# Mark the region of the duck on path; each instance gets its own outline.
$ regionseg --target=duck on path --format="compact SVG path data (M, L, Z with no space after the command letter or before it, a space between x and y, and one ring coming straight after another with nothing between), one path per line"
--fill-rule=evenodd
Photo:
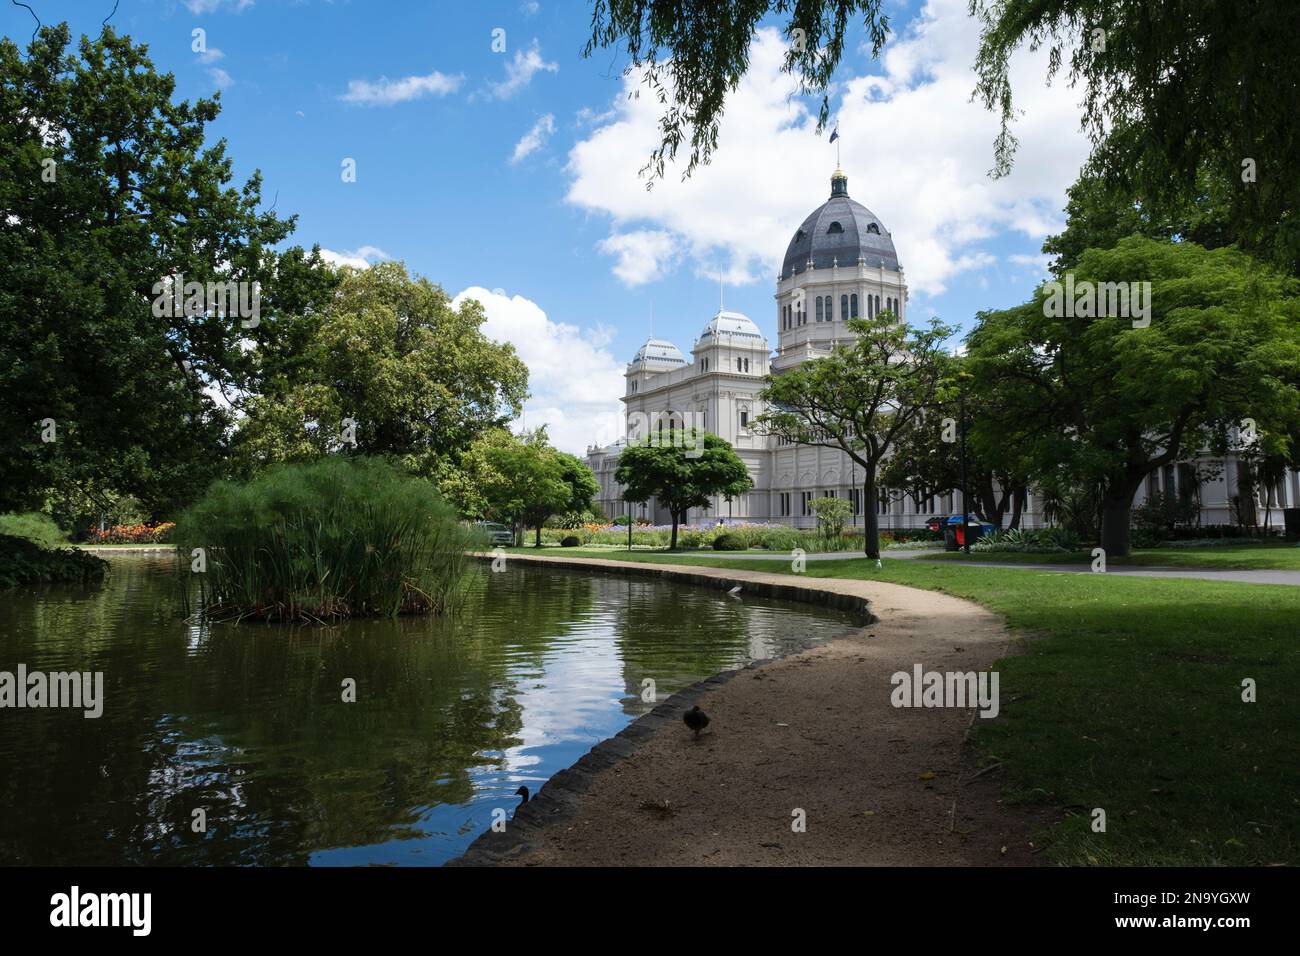
M700 709L699 705L695 705L683 714L683 720L687 727L694 732L695 738L698 740L700 733L710 724L710 717Z

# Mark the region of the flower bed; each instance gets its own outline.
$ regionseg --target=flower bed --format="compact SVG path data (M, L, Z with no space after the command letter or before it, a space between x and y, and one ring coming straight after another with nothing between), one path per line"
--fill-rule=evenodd
M683 525L678 526L678 548L683 549L713 549L718 536L728 535L728 550L753 549L786 552L799 548L809 552L861 550L864 535L860 528L847 528L837 537L827 537L812 529L799 529L779 524L728 522L719 527L716 523ZM583 546L627 547L628 541L628 525L588 523L573 529L543 528L541 537L543 544L558 545L562 539L572 535L579 538ZM667 548L671 539L671 525L637 525L632 528L632 547L637 548ZM912 542L938 541L941 537L926 529L881 530L882 546Z
M116 544L159 544L168 542L171 531L176 525L172 522L163 522L155 525L142 524L126 525L115 525L102 530L92 530L86 542L93 545Z

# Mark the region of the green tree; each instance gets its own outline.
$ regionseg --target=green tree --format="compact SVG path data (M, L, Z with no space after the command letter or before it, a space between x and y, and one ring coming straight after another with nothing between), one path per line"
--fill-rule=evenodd
M1160 210L1135 198L1129 188L1118 183L1090 163L1069 190L1066 208L1067 221L1062 233L1047 237L1041 249L1044 253L1055 257L1051 265L1052 272L1059 277L1077 265L1086 250L1092 248L1112 248L1118 241L1131 235L1162 240L1189 240L1209 249L1232 244L1235 239L1229 226L1226 193L1230 186L1203 169L1191 194L1186 197L1176 197Z
M493 516L508 520L522 528L535 527L535 547L541 547L540 532L547 519L558 513L586 510L599 489L595 476L584 462L574 456L550 447L544 426L519 436L495 430L476 441L462 460L461 466L447 476L444 487L452 488L452 501L467 503L462 512L476 517Z
M600 493L600 486L594 474L588 465L574 455L557 450L554 453L560 469L560 477L570 489L569 499L562 510L564 512L585 512L591 509L593 499Z
M833 497L815 498L811 503L811 507L817 519L817 534L826 542L837 541L842 533L844 524L852 509L849 500Z
M415 473L433 477L447 460L455 461L481 435L501 427L519 414L526 395L527 369L510 345L493 342L480 330L485 318L481 304L469 298L454 309L445 291L425 278L411 278L402 263L384 262L364 270L347 270L323 309L300 320L310 328L301 336L300 357L278 357L263 392L246 403L248 416L239 433L243 455L256 466L275 461L308 459L343 449L394 457Z
M136 495L155 513L193 496L221 469L230 416L211 393L247 387L254 365L247 343L260 341L266 332L206 306L195 315L155 315L153 304L169 280L273 285L276 245L289 235L294 223L261 208L261 176L255 172L241 187L232 186L232 163L221 140L205 146L206 126L219 115L219 98L173 103L174 78L156 71L144 48L106 28L97 39L83 37L73 53L67 25L41 28L24 55L11 39L0 40L0 421L0 510L93 484ZM56 441L41 441L45 418L55 422Z
M482 490L492 512L511 521L516 528L517 544L522 530L531 525L537 527L535 546L540 547L540 528L546 517L564 509L572 497L573 489L563 480L561 466L551 449L538 442L516 441L507 445L489 448L485 456L494 476Z
M1130 513L1135 492L1150 471L1195 455L1245 418L1254 419L1262 440L1277 450L1286 449L1300 412L1300 285L1234 249L1206 250L1192 243L1164 243L1131 236L1110 249L1086 251L1074 273L1076 308L1058 310L1059 290L1046 283L1027 304L1008 310L982 313L967 345L977 379L1000 382L1006 417L1017 420L1038 473L1059 475L1062 468L1077 485L1100 487L1103 547L1112 556L1128 554ZM1150 282L1149 327L1112 309L1084 308L1085 283L1132 281L1140 277Z
M643 503L654 497L659 504L668 507L671 517L670 550L676 550L678 527L689 508L707 508L713 496L720 495L734 498L749 491L754 486L745 465L729 443L715 435L694 429L675 429L649 436L623 448L614 477L624 488L623 500Z
M933 319L927 326L910 332L887 310L873 318L848 321L852 338L834 347L828 356L807 361L767 379L762 395L767 409L756 421L757 429L793 443L841 450L863 469L864 552L871 558L880 557L878 511L876 507L879 468L889 451L915 425L924 412L944 402L950 394L952 361L941 345L955 331Z

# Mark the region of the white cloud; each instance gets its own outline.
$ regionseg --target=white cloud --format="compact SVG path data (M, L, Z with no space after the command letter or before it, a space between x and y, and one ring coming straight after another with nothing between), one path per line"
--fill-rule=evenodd
M622 435L622 406L618 399L623 394L625 366L606 349L612 334L607 328L588 328L552 321L537 303L518 295L510 296L502 289L489 290L476 286L461 291L453 300L454 307L466 299L478 299L488 317L482 331L492 339L512 344L528 367L530 397L525 407L525 419L529 429L545 423L552 443L560 449L581 456L592 442L609 443Z
M535 38L526 50L516 50L512 60L506 64L506 78L501 81L489 84L490 96L499 99L508 99L530 84L534 76L540 72L558 72L558 63L545 61L542 57L539 43Z
M224 58L224 52L218 48L213 47L198 53L197 58L201 63L207 64L214 63Z
M358 80L349 80L347 92L340 97L342 101L371 106L388 106L428 96L445 96L455 92L463 84L464 75L449 75L436 71L427 75L406 77L392 80L382 76L378 81Z
M1059 226L1065 190L1074 179L1089 147L1079 130L1077 97L1065 84L1045 87L1046 53L1042 51L1013 58L1012 81L1022 113L1014 130L1021 143L1012 175L996 182L987 177L999 117L970 100L979 30L967 12L967 0L930 0L903 35L890 41L876 75L863 75L871 60L845 57L833 97L850 194L880 216L893 237L913 292L939 295L956 275L994 263L984 244L1010 231L1038 240ZM730 279L774 281L786 246L799 223L829 194L829 175L835 165L835 148L815 133L815 117L796 93L796 81L780 72L784 46L775 29L761 30L753 47L749 72L729 99L713 162L683 182L674 168L648 192L637 173L659 141L659 106L654 97L628 97L641 83L638 75L628 77L612 105L615 115L574 146L569 155L569 203L611 217L611 236L598 247L617 258L612 269L621 277L662 273L663 262L674 258L715 264L727 257ZM671 236L676 256L666 256L661 239L652 246L657 261L640 268L628 258L637 240L623 238L648 233Z
M210 79L218 89L224 89L234 85L233 79L227 71L219 67L211 67L208 71Z
M534 125L516 144L510 159L510 164L517 164L529 155L544 146L555 130L554 118L552 114L544 114Z
M335 266L347 266L359 269L366 269L375 261L383 260L391 258L384 250L372 245L365 245L353 250L337 251L321 248L321 257L328 263Z
M526 17L534 15L540 11L540 3L535 0L526 0L520 4L520 13Z
M183 0L183 4L192 15L201 15L214 12L223 7L238 13L254 5L255 0Z
M600 251L617 258L612 270L624 284L633 287L657 280L665 275L676 260L678 253L678 244L672 233L664 230L637 230L613 235L597 244Z
M1012 254L1007 257L1007 261L1013 265L1032 270L1045 277L1049 274L1049 266L1053 256L1045 254Z

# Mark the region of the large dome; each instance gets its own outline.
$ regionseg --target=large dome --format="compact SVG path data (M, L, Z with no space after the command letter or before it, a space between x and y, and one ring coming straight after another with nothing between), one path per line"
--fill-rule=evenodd
M796 232L786 251L780 277L784 279L807 270L810 258L815 269L829 268L836 263L842 267L856 266L860 257L870 266L896 271L900 268L895 247L889 234L875 214L848 196L846 176L838 169L832 178L832 191L830 199L811 213Z
M648 366L657 366L663 368L672 368L686 365L687 361L683 353L672 342L651 337L638 350L632 363L644 363Z
M720 341L725 337L734 336L759 342L763 340L762 333L753 321L741 313L721 310L707 324L700 337L701 341L711 338Z

